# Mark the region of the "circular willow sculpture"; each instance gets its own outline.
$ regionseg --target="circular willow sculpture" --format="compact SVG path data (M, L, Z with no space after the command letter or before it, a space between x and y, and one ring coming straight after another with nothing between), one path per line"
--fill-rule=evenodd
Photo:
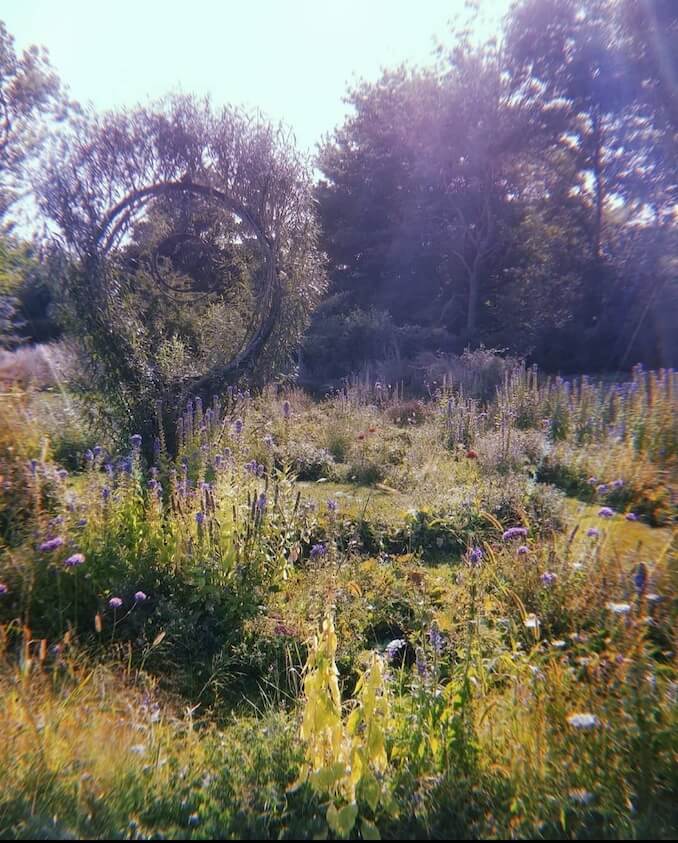
M166 423L176 417L188 396L207 398L240 379L261 380L283 367L297 344L309 316L324 289L325 279L318 247L309 168L281 129L229 107L215 113L207 102L176 96L152 108L82 119L56 151L39 192L43 210L57 225L61 249L69 256L70 270L64 274L64 294L74 333L81 338L98 391L127 428L150 433L160 415ZM207 351L196 352L187 336L199 336L207 324L212 341ZM183 362L167 363L169 347Z

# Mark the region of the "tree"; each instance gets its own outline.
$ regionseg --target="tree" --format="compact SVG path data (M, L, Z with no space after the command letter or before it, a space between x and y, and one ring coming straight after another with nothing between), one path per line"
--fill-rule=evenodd
M175 417L190 396L206 400L243 378L255 383L286 366L325 284L311 197L310 170L285 131L256 116L230 108L214 111L208 101L174 96L152 107L127 112L84 116L55 149L40 189L41 208L60 228L62 249L76 269L64 275L63 295L92 363L100 392L126 430L134 429L151 442L160 422L171 446ZM226 320L231 336L217 329ZM195 340L201 331L205 342Z

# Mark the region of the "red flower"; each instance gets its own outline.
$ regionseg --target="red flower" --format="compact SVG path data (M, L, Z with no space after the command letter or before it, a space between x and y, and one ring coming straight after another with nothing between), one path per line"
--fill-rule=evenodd
M365 434L363 433L361 433L357 435L357 439L360 441L364 440L365 438Z
M472 449L469 449L466 454L467 458L472 459L476 459L478 455L476 451Z

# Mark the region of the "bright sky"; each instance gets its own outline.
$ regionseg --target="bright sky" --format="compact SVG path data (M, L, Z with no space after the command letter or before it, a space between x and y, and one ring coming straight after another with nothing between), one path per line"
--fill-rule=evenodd
M75 99L101 109L136 104L172 91L210 95L217 104L229 102L260 108L272 119L285 121L294 128L299 145L311 150L324 134L340 123L348 107L341 101L351 81L377 78L381 68L394 66L403 61L429 64L436 41L449 42L450 21L458 23L464 16L465 0L237 0L115 0L0 0L0 15L20 50L34 42L48 48L52 62ZM493 35L510 0L479 0L481 14L480 35Z

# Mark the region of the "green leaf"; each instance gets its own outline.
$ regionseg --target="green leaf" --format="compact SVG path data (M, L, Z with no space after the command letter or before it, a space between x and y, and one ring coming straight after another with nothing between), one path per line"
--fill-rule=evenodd
M326 817L328 825L333 832L343 837L347 837L353 828L358 814L358 805L354 802L345 806L338 811L332 802L328 808Z
M361 831L363 839L368 840L382 840L377 826L369 820L363 819L361 822Z

